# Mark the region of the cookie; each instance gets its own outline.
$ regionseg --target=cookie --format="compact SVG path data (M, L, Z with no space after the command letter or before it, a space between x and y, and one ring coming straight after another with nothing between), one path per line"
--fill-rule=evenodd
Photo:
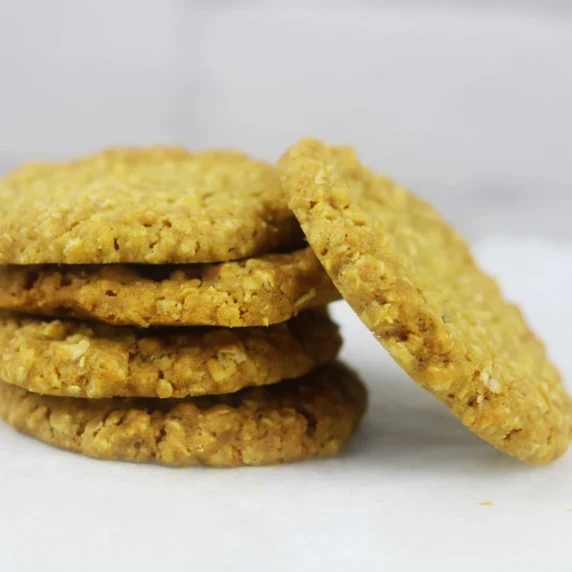
M307 248L291 253L266 255L258 258L215 264L170 266L166 265L92 265L0 266L0 308L36 314L96 320L119 325L213 325L229 327L264 326L285 321L305 309L320 306L339 298L339 294L311 250Z
M187 263L228 261L257 255L301 243L299 227L287 207L274 167L233 151L213 151L194 153L182 148L153 147L149 148L108 149L97 154L66 163L31 163L11 172L0 183L0 264L16 264Z
M315 310L302 313L290 321L265 328L170 328L141 330L136 328L53 320L47 321L7 315L0 319L0 379L36 393L75 397L100 398L123 396L157 397L162 398L234 392L246 386L271 384L283 379L303 375L319 364L326 363L336 356L341 345L338 329L324 310Z
M91 400L39 395L0 381L0 416L15 428L52 445L97 458L156 463L175 466L208 465L218 467L231 467L245 465L263 465L304 460L336 454L357 429L366 408L367 396L365 388L353 371L339 363L330 363L300 378L261 388L249 388L233 394L167 400L117 398L113 399Z
M279 167L290 204L302 227L310 244L340 292L379 341L414 380L446 404L467 427L500 450L532 464L545 463L563 454L570 442L572 405L556 369L548 358L543 344L528 327L519 309L505 300L496 282L478 268L465 241L443 221L434 209L399 185L364 168L349 147L331 147L312 139L303 139L281 158Z

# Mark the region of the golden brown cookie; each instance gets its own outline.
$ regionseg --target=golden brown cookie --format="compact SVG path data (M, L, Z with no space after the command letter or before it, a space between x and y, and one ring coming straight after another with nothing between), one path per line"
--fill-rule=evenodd
M300 243L301 234L298 225L288 209L276 173L272 166L234 151L213 151L194 153L182 148L152 147L139 149L108 149L97 154L66 163L31 163L13 171L0 181L0 264L32 264L55 263L81 264L118 263L186 263L228 261L252 256Z
M262 257L216 264L170 266L166 265L94 265L0 266L0 308L37 314L97 320L120 325L214 325L230 327L265 326L287 320L303 309L321 306L340 297L337 290L309 247L292 253L267 255Z
M50 444L98 458L157 463L176 466L207 465L221 467L283 463L333 455L339 451L357 429L366 408L367 396L365 388L353 371L339 363L331 363L315 370L303 377L262 388L249 388L233 394L167 400L122 398L93 400L38 395L0 381L0 416L15 428Z
M561 455L568 447L571 437L571 401L562 385L558 372L548 358L543 345L529 329L518 308L504 300L496 282L477 267L464 240L443 221L435 210L402 187L362 166L349 147L331 147L312 139L304 139L283 155L279 166L292 209L300 222L310 244L340 292L375 336L414 380L445 403L466 426L499 449L529 463L544 463Z
M342 344L338 329L323 309L306 311L290 321L265 328L168 328L143 330L136 328L53 320L49 321L10 316L0 317L0 379L37 393L63 396L97 398L124 396L158 397L162 398L234 392L246 386L271 384L283 379L297 377L334 358Z

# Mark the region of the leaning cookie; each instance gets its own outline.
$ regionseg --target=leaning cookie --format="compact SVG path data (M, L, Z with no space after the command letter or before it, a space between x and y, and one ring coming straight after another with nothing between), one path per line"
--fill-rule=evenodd
M306 311L290 321L265 328L167 328L143 330L136 328L83 323L72 321L30 319L11 315L0 316L0 380L37 393L74 397L103 398L121 396L169 398L234 392L246 386L273 384L283 379L301 376L320 364L326 363L336 356L341 345L338 327L329 318L324 309Z
M312 251L307 248L292 253L274 254L244 260L215 264L173 265L64 265L0 266L0 308L35 314L96 320L119 325L134 325L145 327L152 325L206 325L232 327L265 326L285 321L305 309L324 305L338 298L339 294Z
M366 408L367 396L365 388L353 371L338 363L331 363L317 369L300 379L285 381L269 387L245 389L235 394L189 398L183 400L119 399L89 400L38 395L0 381L0 416L15 428L52 445L97 458L156 463L175 466L207 465L221 467L283 463L333 455L339 451L357 429Z
M301 237L299 227L287 206L276 174L272 166L234 151L210 151L195 153L182 148L153 147L141 148L108 149L96 154L68 162L47 162L27 164L13 171L0 181L0 264L12 264L191 263L236 260L298 245Z
M350 148L329 146L313 139L305 139L289 149L280 161L279 168L290 202L312 248L342 295L377 339L415 381L445 403L468 428L499 449L528 463L545 463L563 454L569 446L572 435L572 402L546 352L543 344L529 328L519 309L505 300L495 281L480 270L472 257L467 244L431 207L401 186L363 166Z

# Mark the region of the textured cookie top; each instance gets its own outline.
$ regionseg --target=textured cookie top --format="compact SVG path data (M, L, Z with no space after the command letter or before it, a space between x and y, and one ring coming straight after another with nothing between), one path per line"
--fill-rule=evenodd
M249 388L233 394L176 400L132 399L111 399L89 400L38 395L0 381L0 416L16 428L53 445L105 459L119 459L138 462L153 462L176 466L207 465L223 467L267 464L296 461L335 454L356 430L366 409L367 397L365 388L352 370L338 363L329 363L301 378L262 388Z
M98 398L119 396L176 397L234 392L246 386L271 384L283 379L303 375L319 364L326 363L335 357L341 345L338 329L323 309L306 311L290 321L265 328L184 328L142 329L56 320L47 321L8 316L0 317L0 379L38 393L64 396Z
M269 165L233 151L214 151L193 153L182 148L156 147L139 149L110 149L88 157L65 163L32 163L15 170L0 181L0 264L68 263L73 264L118 263L179 263L225 261L261 254L299 241L300 229L288 209L274 169Z
M339 298L339 294L321 265L309 247L289 254L272 254L244 260L215 264L171 265L42 265L0 266L0 308L10 310L36 314L99 320L114 324L146 326L153 325L213 325L230 327L265 326L287 320L302 310L320 306Z
M355 153L349 147L331 147L312 139L304 139L288 151L279 162L282 180L292 208L302 227L310 244L340 292L376 337L413 379L448 405L467 427L501 450L529 463L543 463L563 454L571 439L571 402L562 385L557 371L548 358L542 344L527 326L519 309L504 300L496 282L478 269L464 240L447 225L433 208L400 186L360 165Z

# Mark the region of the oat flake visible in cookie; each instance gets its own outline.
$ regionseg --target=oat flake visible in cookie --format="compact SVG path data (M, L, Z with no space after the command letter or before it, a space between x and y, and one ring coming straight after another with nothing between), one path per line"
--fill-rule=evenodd
M476 266L466 242L445 223L434 209L399 185L363 167L350 147L332 147L312 139L305 139L294 146L281 158L279 166L285 191L310 244L340 292L380 342L414 380L445 403L464 424L495 447L524 461L535 464L548 462L564 453L570 443L572 405L557 371L547 356L542 342L531 332L518 308L504 300L496 283Z
M170 265L46 265L0 266L0 308L20 312L95 320L120 325L136 325L144 327L152 325L207 325L231 327L264 326L285 321L305 309L320 306L339 298L338 292L311 250L307 248L291 253L271 254L256 258L216 264Z
M235 392L246 386L271 384L283 379L303 375L319 364L326 363L335 357L341 345L338 329L322 308L305 312L290 321L265 328L168 328L143 330L136 328L55 320L40 320L8 315L0 318L0 379L37 393L63 396L97 398L124 396L158 397L162 398Z
M227 261L256 255L300 243L300 231L286 204L276 173L270 165L233 151L211 151L194 153L182 148L153 147L149 148L107 149L95 155L68 162L27 164L8 174L0 183L0 264L32 264L55 263L84 264L109 263L183 263Z
M304 377L261 388L250 388L228 395L187 398L182 400L128 399L110 399L90 400L38 395L0 381L0 416L15 428L50 444L98 458L157 463L174 466L208 465L218 467L273 464L335 455L355 432L366 409L367 397L366 390L354 372L339 363L331 363L315 370Z

